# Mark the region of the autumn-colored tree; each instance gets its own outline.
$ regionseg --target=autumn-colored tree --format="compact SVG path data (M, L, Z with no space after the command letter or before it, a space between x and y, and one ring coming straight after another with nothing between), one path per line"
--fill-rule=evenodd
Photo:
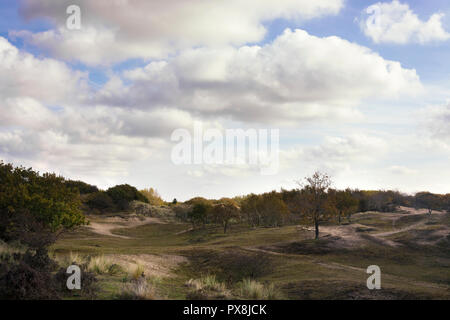
M267 227L272 226L279 226L283 224L290 213L290 212L287 206L284 202L281 194L274 191L258 195L252 194L241 200L241 211L246 217L249 224L253 227L263 225Z
M231 220L240 218L240 208L234 200L227 198L223 198L218 201L218 203L213 205L211 212L213 216L215 221L223 226L224 233L226 233Z
M333 213L326 209L328 204L327 191L331 184L331 178L327 173L316 172L310 177L305 177L306 184L304 185L299 181L299 185L303 186L300 193L301 210L302 210L305 217L313 223L315 228L315 239L319 239L319 224L328 219Z
M149 204L157 206L161 206L164 205L164 201L159 194L156 189L152 188L148 188L146 189L140 190L140 193L144 195L147 199Z
M259 203L259 211L262 216L262 224L265 226L281 226L284 222L287 217L290 213L280 194L274 191L261 195Z
M254 194L250 194L241 201L241 209L242 213L246 216L247 221L250 225L252 227L259 226L261 223L261 214L259 211L260 206L259 203L259 196Z
M351 215L358 210L358 206L359 202L357 198L356 198L352 195L352 191L349 189L345 189L347 190L340 190L336 192L336 200L335 204L337 211L339 225L341 222L341 217L343 216L347 216L348 221L350 222Z

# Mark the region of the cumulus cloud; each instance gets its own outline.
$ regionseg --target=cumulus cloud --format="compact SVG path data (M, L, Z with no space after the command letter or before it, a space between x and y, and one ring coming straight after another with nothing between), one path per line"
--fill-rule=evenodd
M11 33L24 38L27 42L47 50L59 58L67 60L76 60L91 64L108 64L132 58L162 58L178 50L199 46L210 46L237 45L261 41L266 33L265 22L280 18L300 21L330 14L337 14L343 6L343 0L249 0L245 1L235 0L195 0L187 2L183 0L161 1L134 0L130 1L91 0L64 0L56 2L52 0L22 0L20 11L26 19L41 18L49 18L55 25L54 29L38 33L32 33L24 31ZM66 7L76 4L80 6L82 14L82 29L75 32L66 28Z
M40 59L15 47L5 39L0 36L0 124L0 158L20 164L34 165L43 170L59 170L72 176L79 176L84 174L88 177L95 173L98 177L125 174L136 159L159 158L162 149L169 148L168 138L175 128L192 126L194 119L187 111L165 108L155 108L147 110L131 110L125 107L94 104L96 92L88 87L88 75L71 69L65 64L52 59Z
M168 107L177 108L208 117L216 116L228 117L234 120L248 122L297 124L301 121L335 118L354 118L358 115L355 108L362 100L374 97L390 98L421 90L421 83L415 70L403 68L399 62L386 60L368 48L347 41L338 37L315 37L302 30L287 30L271 43L263 46L245 46L220 50L204 48L186 50L168 60L152 62L145 67L127 71L122 76L132 85L124 85L120 79L113 79L99 95L99 102L109 104L121 104L143 109L158 107Z
M379 2L366 8L365 13L367 15L361 22L360 26L365 35L370 38L376 43L394 43L398 44L417 43L423 44L431 42L445 41L450 38L450 34L444 28L442 24L443 13L435 13L426 21L422 21L410 8L408 4L404 4L396 0L389 3Z
M0 97L3 101L7 98L32 98L42 102L54 105L70 102L75 102L87 98L88 94L87 74L79 71L74 71L61 62L51 59L39 59L28 53L20 51L5 38L0 37Z

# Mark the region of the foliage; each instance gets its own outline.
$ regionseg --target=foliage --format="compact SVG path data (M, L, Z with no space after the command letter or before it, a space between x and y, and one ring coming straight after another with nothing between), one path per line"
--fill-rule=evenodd
M13 223L15 213L21 211L25 214L33 215L37 222L41 222L53 232L62 229L69 229L82 224L86 222L85 218L80 209L80 201L78 191L68 187L65 183L64 178L48 173L41 175L30 168L26 169L22 167L18 167L14 168L11 164L5 164L0 161L0 208L2 216L2 222L0 226L0 238L5 239L5 234L9 232L9 229L18 227Z
M233 219L240 219L240 209L234 200L227 198L221 198L217 204L213 205L211 212L213 218L215 222L221 224L223 227L224 233L226 233L230 222Z
M420 208L424 208L428 210L430 215L431 215L432 211L435 210L439 210L443 208L444 206L444 197L441 196L436 194L433 194L429 192L420 192L415 195L415 205Z
M249 224L253 227L263 225L261 226L271 227L280 226L284 223L286 218L291 213L283 200L282 195L274 191L260 195L251 194L241 200L241 208L242 212L246 217Z
M134 187L127 184L121 184L123 185L118 185L110 188L106 191L108 195L112 199L114 203L120 210L124 210L128 208L128 205L131 201L136 200L147 203L149 202L147 198Z
M111 197L104 191L97 191L99 192L95 192L88 195L85 201L89 208L93 209L98 210L101 212L109 211L113 211L117 208L116 207Z
M208 219L211 213L212 209L212 205L211 201L201 197L197 197L189 200L185 203L190 205L191 207L187 214L187 218L192 224L195 229L195 225L202 224L204 227L209 221Z
M164 201L159 194L156 189L153 188L150 188L146 189L140 190L140 193L146 197L148 201L149 204L157 206L161 206L164 205L165 202Z
M338 220L340 224L342 216L347 216L349 222L351 217L352 213L356 212L358 208L359 202L355 197L354 198L350 189L345 189L347 190L342 190L334 191L335 200L335 207L337 210ZM329 197L331 196L329 190Z
M97 187L93 185L88 184L82 181L68 180L67 181L66 179L65 184L68 188L70 188L78 190L81 195L93 193L99 191Z
M316 172L310 177L305 177L306 184L301 191L301 195L300 199L305 217L313 223L315 227L315 239L318 239L319 235L319 223L323 221L328 220L330 216L330 212L327 208L328 204L327 191L331 184L331 178L325 173Z

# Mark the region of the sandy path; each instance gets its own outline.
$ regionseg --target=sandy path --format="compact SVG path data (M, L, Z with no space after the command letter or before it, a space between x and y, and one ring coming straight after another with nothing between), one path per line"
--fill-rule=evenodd
M156 224L164 224L165 222L161 221L161 219L153 217L146 217L142 220L136 217L132 217L127 219L116 217L104 218L102 222L95 222L91 221L88 227L95 233L124 239L130 239L130 237L114 234L112 232L113 229L132 228L137 227L143 225L155 223Z

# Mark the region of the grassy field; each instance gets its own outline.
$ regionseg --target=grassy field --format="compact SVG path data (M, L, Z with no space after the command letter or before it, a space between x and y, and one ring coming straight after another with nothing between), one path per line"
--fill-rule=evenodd
M249 298L308 299L450 299L450 259L449 214L436 213L429 217L425 214L412 214L367 212L354 215L351 221L339 226L329 222L321 228L321 239L312 241L313 233L297 226L287 226L276 228L251 228L242 224L233 224L227 234L223 234L220 227L208 226L204 229L191 230L191 225L170 220L127 227L127 220L114 220L116 227L111 230L112 235L98 234L95 229L86 227L65 235L52 247L52 254L61 261L71 253L85 257L100 256L120 266L116 272L99 274L99 299L116 299L122 297L126 286L130 283L133 265L142 265L142 271L152 292L151 298L164 299L245 299ZM365 269L370 265L377 265L381 268L382 290L367 290L366 282L368 275ZM100 226L107 218L95 216L89 218Z

